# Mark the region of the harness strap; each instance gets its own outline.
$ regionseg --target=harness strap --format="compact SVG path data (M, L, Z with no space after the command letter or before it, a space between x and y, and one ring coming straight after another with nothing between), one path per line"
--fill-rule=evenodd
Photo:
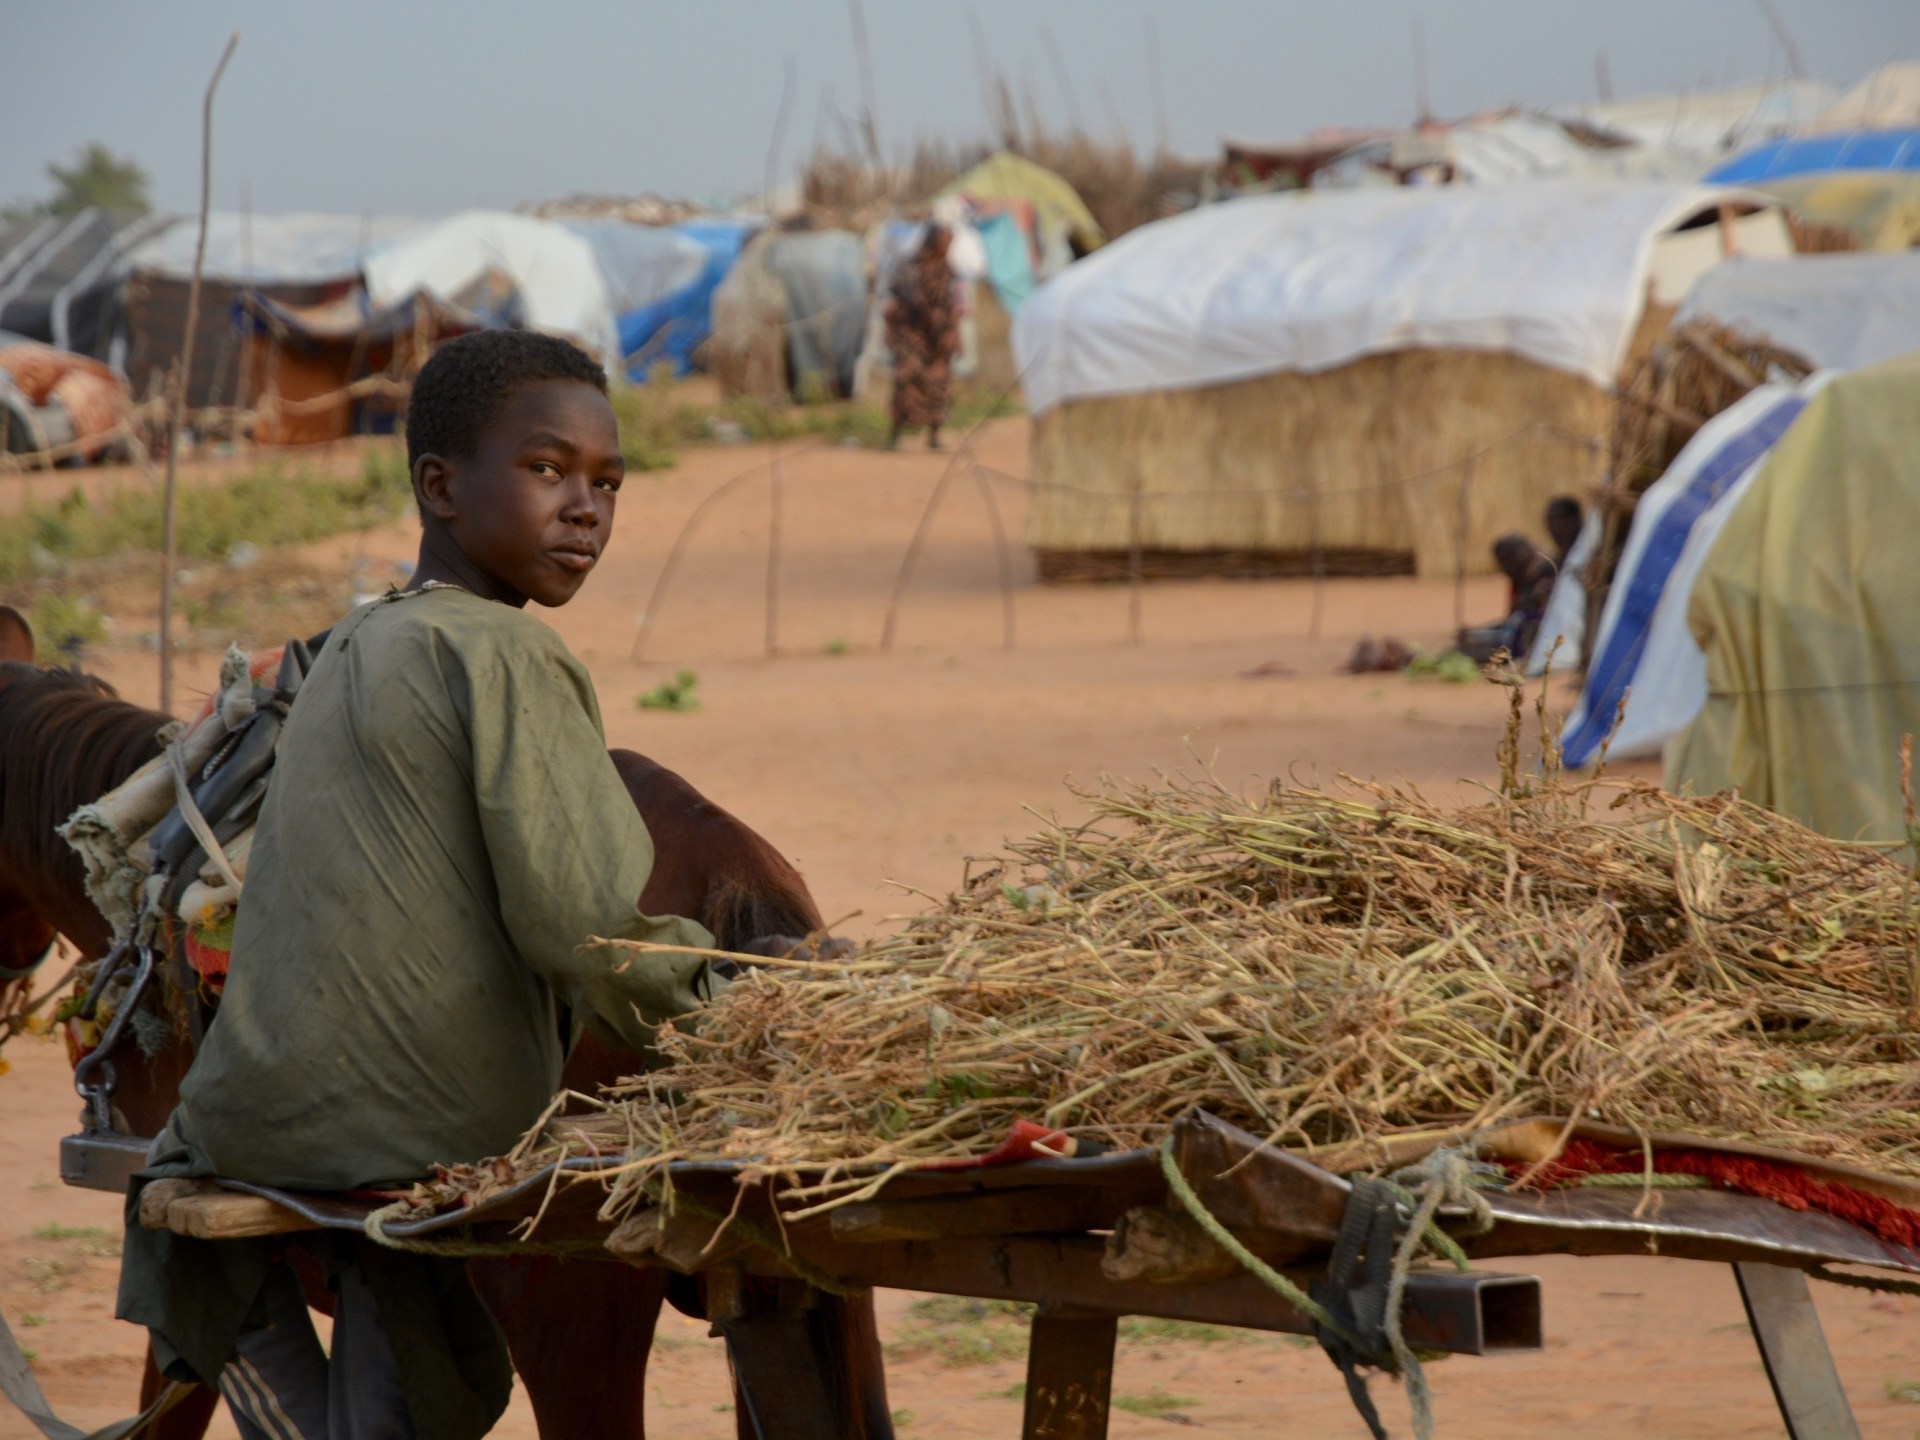
M134 1440L178 1404L196 1387L178 1382L169 1382L148 1408L136 1416L116 1421L86 1432L60 1418L51 1407L25 1355L4 1318L0 1314L0 1391L39 1431L46 1440Z

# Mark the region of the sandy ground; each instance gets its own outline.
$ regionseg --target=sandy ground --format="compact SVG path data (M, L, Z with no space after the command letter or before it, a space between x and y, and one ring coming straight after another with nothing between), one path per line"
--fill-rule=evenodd
M1025 498L1019 483L954 468L901 605L891 652L879 647L902 555L951 457L786 445L779 463L781 561L772 657L765 590L773 454L764 446L693 450L676 469L628 481L613 549L576 604L548 616L595 674L610 743L641 749L685 774L792 854L843 933L864 934L957 882L964 862L1031 828L1034 812L1075 810L1065 783L1209 768L1227 785L1257 788L1275 775L1376 777L1461 801L1492 780L1505 696L1496 688L1337 673L1362 633L1441 644L1461 603L1470 621L1498 611L1499 586L1413 580L1159 584L1145 590L1135 644L1126 587L1039 588L1018 542ZM1537 1356L1450 1360L1433 1371L1442 1436L1775 1436L1782 1432L1727 1269L1654 1259L1538 1262L1546 1287L1548 1346ZM51 1043L15 1041L0 1095L9 1122L0 1133L0 1303L68 1418L91 1424L124 1412L137 1382L140 1336L110 1320L117 1201L58 1186L54 1147L78 1114L63 1056ZM1116 1413L1113 1434L1145 1437L1187 1424L1222 1437L1362 1433L1330 1365L1282 1338L1236 1343L1125 1341L1114 1391L1131 1400L1172 1397L1166 1414ZM1920 1407L1890 1398L1890 1387L1920 1380L1920 1302L1820 1288L1819 1303L1866 1436L1920 1436ZM890 1384L905 1435L1008 1436L1018 1432L1017 1361L957 1368L919 1352L895 1357ZM276 609L248 604L257 643L319 626L356 586L410 559L414 536L400 525L263 561L271 575L300 573L310 593ZM654 1433L691 1439L732 1435L723 1360L698 1324L669 1315L649 1373ZM89 658L133 699L155 697L154 656L136 641L154 622L113 586L116 641ZM1025 473L1024 422L991 424L976 441L981 464L1012 476ZM637 708L636 697L684 668L696 672L700 708L688 714ZM1009 542L1016 645L1005 649L999 554L981 484L994 494ZM664 593L654 595L670 547L690 516L709 500ZM182 660L181 690L204 694L216 657L203 651ZM887 1292L880 1300L886 1334L898 1338L914 1297ZM530 1438L531 1417L518 1399L497 1434ZM642 614L653 606L645 659L630 654ZM1380 1384L1395 1432L1405 1434L1404 1406ZM233 577L237 595L257 596L263 582L251 571ZM0 1438L34 1433L14 1416L0 1416ZM347 446L326 463L358 464ZM104 476L90 488L145 481Z

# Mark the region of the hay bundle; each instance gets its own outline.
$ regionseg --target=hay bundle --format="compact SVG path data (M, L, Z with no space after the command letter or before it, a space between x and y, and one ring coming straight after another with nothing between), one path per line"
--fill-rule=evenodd
M1438 1127L1490 1127L1527 1115L1577 1116L1626 1128L1748 1141L1902 1176L1920 1176L1920 1053L1914 1015L1919 926L1913 877L1875 851L1833 841L1733 797L1677 798L1642 784L1552 782L1449 814L1404 791L1356 785L1341 794L1281 784L1251 803L1209 784L1113 788L1092 797L1088 824L1045 828L936 909L851 960L760 971L734 986L691 1033L665 1034L666 1067L605 1098L598 1111L530 1135L514 1162L526 1169L587 1146L628 1152L614 1207L671 1158L727 1159L774 1172L817 1164L841 1169L796 1195L797 1207L853 1195L879 1170L986 1153L1023 1117L1123 1147L1156 1140L1179 1112L1195 1103L1279 1143L1313 1153Z

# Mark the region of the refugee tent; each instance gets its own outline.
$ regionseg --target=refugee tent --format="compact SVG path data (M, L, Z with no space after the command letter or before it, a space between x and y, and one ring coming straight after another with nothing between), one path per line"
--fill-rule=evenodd
M369 313L363 292L357 290L313 307L284 304L256 291L242 291L236 302L236 319L244 330L244 396L256 412L250 437L260 444L293 445L321 443L357 433L390 433L397 427L411 382L438 342L483 327L481 315L420 292L382 310Z
M608 286L591 243L561 223L503 212L471 210L414 229L370 250L361 268L369 302L377 309L399 304L420 290L450 304L493 271L508 277L517 292L526 327L571 339L616 373L621 367L622 353Z
M852 393L866 325L867 293L860 239L846 231L769 232L752 240L713 297L713 332L707 347L707 366L719 379L725 395L751 395L768 400L843 398Z
M1668 752L1667 787L1705 793L1737 786L1744 797L1836 837L1899 844L1910 839L1902 812L1902 738L1920 734L1920 569L1902 538L1920 532L1920 359L1906 358L1838 377L1810 401L1767 465L1760 482L1728 523L1693 588L1689 627L1705 655L1707 698L1697 720Z
M1817 81L1797 80L1782 82L1766 81L1723 88L1625 97L1589 103L1554 107L1552 114L1654 150L1674 151L1707 164L1751 145L1803 131L1832 107L1839 97L1836 88Z
M625 337L631 316L647 311L695 282L706 268L707 252L699 243L669 227L634 224L614 219L567 219L559 223L588 242L605 281L623 357L630 357L643 341L630 348Z
M1570 766L1586 765L1604 749L1614 759L1658 755L1666 741L1692 721L1706 697L1706 664L1687 628L1687 607L1694 583L1714 544L1760 474L1768 456L1822 382L1818 377L1801 387L1764 384L1706 423L1662 476L1639 497L1628 538L1607 597L1581 695L1561 735L1563 760Z
M246 397L243 332L236 320L236 305L243 294L255 294L287 306L320 306L358 290L362 263L371 248L412 228L416 223L405 218L301 213L266 216L217 211L209 216L197 337L188 370L187 404L194 409L242 405ZM171 372L184 343L198 224L183 220L132 250L124 290L128 339L124 367L136 399L152 396Z
M1037 247L1036 269L1043 280L1063 269L1076 256L1090 253L1104 244L1105 236L1088 207L1070 183L1056 173L1024 157L1003 151L986 159L942 188L935 197L963 196L984 213L997 207L1032 216L1027 228Z
M1445 574L1487 571L1494 538L1540 515L1548 497L1598 481L1615 382L1630 356L1651 343L1696 277L1729 249L1784 255L1788 240L1778 213L1749 193L1700 187L1550 180L1511 185L1310 192L1249 197L1141 227L1040 288L1014 326L1014 348L1035 420L1029 537L1048 576L1124 574L1137 553L1158 573L1330 569Z
M1753 333L1803 356L1820 369L1853 370L1920 350L1920 254L1839 254L1806 255L1786 260L1739 256L1709 270L1695 283L1676 320L1676 327L1698 317Z
M0 329L64 350L116 365L124 361L125 327L121 291L134 250L176 223L175 217L164 215L135 216L87 208L70 217L44 217L0 229Z
M1482 183L1561 176L1688 180L1698 177L1699 162L1683 154L1634 142L1599 138L1588 128L1520 109L1474 116L1449 124L1432 123L1372 136L1316 169L1311 181L1315 188L1353 188L1367 185Z
M42 452L61 449L67 459L97 459L115 446L130 403L124 381L101 361L6 332L0 332L0 452Z
M1713 183L1751 185L1811 173L1846 172L1920 172L1920 128L1829 133L1783 139L1744 152L1714 168L1706 178Z
M701 270L686 284L619 316L620 342L632 379L644 381L657 363L668 361L676 375L685 375L695 367L697 351L712 332L714 295L759 227L759 221L722 218L690 220L666 228L675 235L700 247L704 258Z
M1883 129L1920 126L1920 62L1891 62L1870 73L1807 128L1813 131Z

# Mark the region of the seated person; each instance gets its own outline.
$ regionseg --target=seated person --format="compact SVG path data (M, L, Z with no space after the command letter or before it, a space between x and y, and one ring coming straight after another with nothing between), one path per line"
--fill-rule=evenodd
M712 938L692 920L641 915L635 905L654 863L652 841L608 757L591 678L554 632L524 608L568 603L608 545L624 469L604 371L570 343L529 332L489 331L443 344L416 378L407 420L408 459L424 531L411 584L357 609L335 626L292 708L253 844L222 1005L181 1088L181 1100L134 1185L117 1313L148 1328L167 1375L219 1385L246 1440L339 1437L458 1440L485 1434L504 1408L512 1380L501 1335L466 1281L463 1259L404 1252L336 1231L294 1240L325 1268L336 1301L331 1356L322 1351L286 1255L288 1238L201 1241L138 1225L139 1187L155 1178L225 1176L300 1191L402 1186L442 1164L504 1154L550 1103L570 1044L589 1018L638 1051L649 1047L654 1024L693 1011L725 985L703 958L685 953L619 954L583 946L593 935L707 948Z
M1505 618L1491 625L1461 630L1455 644L1460 651L1483 665L1503 648L1517 663L1524 661L1543 620L1557 574L1555 563L1522 535L1508 534L1496 541L1492 549L1497 565L1510 581L1509 610Z
M1545 510L1545 524L1554 549L1552 558L1557 572L1567 567L1569 555L1581 532L1584 520L1583 510L1577 498L1562 495L1550 500Z

